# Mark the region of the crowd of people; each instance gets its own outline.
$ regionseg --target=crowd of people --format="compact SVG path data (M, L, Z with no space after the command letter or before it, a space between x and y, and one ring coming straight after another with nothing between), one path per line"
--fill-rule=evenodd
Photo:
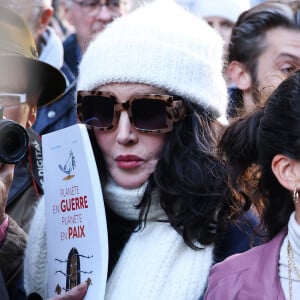
M27 153L17 164L0 163L0 298L4 300L45 299L53 300L82 299L88 291L89 283L84 282L60 295L48 294L47 255L45 201L43 194L43 161L41 135L79 123L85 124L88 130L102 187L108 229L109 261L105 299L227 299L298 299L300 295L300 155L300 12L300 1L285 1L211 0L0 0L0 105L4 110L4 117L24 127L29 137Z

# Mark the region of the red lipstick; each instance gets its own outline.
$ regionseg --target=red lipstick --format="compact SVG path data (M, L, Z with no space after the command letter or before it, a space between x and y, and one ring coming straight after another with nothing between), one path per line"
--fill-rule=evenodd
M116 162L119 168L126 169L132 169L137 167L143 163L143 159L135 155L121 155L115 158Z

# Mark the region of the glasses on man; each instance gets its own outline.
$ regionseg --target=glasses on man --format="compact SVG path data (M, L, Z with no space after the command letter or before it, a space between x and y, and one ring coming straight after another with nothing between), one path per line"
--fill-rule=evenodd
M88 128L95 128L106 131L114 129L117 126L121 111L125 110L128 113L130 121L137 130L144 132L154 132L161 133L170 132L173 128L173 124L185 118L186 109L183 100L176 96L153 94L138 94L134 95L127 101L123 103L118 103L117 98L113 93L100 91L79 91L77 95L77 110L79 119L82 123L86 124Z
M26 103L27 99L27 98L26 94L14 93L0 93L0 106L4 108L8 108L18 106L18 105Z
M81 6L83 13L88 14L86 15L94 16L98 14L100 9L105 6L109 8L111 11L115 12L119 12L120 1L118 0L109 0L105 1L93 0L76 0L74 1L77 5Z

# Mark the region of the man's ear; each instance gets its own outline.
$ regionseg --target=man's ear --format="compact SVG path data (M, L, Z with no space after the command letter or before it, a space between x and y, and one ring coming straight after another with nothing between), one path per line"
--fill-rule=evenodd
M299 162L279 153L278 155L274 156L273 160L272 161L272 170L275 176L281 185L286 189L292 191L298 186L300 187L300 162Z
M28 119L26 123L26 128L31 128L35 122L36 120L37 110L37 106L35 105L30 105L28 116Z
M39 22L37 28L36 27L37 32L37 36L39 36L44 32L46 28L49 24L52 16L53 14L53 9L52 7L48 7L48 8L43 9L40 15L39 16Z
M252 87L251 77L248 71L246 71L245 66L241 63L237 61L231 61L228 65L227 69L227 73L238 89L242 90L243 91L248 90Z

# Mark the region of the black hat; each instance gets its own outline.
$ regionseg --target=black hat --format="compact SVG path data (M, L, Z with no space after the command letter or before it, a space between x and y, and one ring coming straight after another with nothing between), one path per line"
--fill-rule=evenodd
M12 60L17 63L24 64L28 71L30 86L37 87L41 92L37 105L39 107L49 104L61 96L64 92L66 88L66 81L64 75L56 68L46 63L39 60L34 40L30 31L24 20L18 15L7 8L0 6L0 61L4 63L8 62Z

